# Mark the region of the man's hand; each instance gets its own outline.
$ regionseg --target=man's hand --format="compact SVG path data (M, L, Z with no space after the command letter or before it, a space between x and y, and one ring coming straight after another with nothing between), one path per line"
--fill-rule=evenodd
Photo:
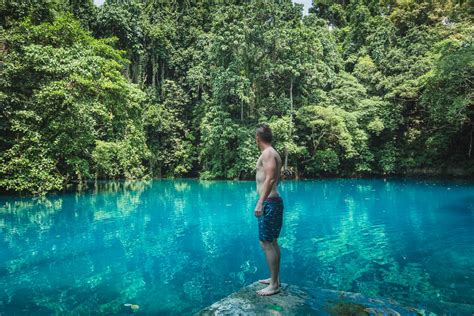
M257 202L257 204L255 208L255 215L256 217L260 217L262 214L262 204L259 200L259 202Z

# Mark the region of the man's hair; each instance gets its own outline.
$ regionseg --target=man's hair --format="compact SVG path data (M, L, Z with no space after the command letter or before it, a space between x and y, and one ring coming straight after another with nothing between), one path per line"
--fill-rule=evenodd
M262 124L258 126L256 130L256 133L261 140L266 143L271 143L272 141L272 132L270 128L267 124Z

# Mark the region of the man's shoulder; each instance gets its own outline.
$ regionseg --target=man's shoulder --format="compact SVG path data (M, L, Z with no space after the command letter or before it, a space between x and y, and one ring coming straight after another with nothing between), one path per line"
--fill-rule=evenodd
M278 151L273 147L272 146L273 152L273 153L276 157L280 158L280 155Z
M280 157L280 156L277 150L272 146L271 146L262 151L261 157L263 157L267 159L269 158Z

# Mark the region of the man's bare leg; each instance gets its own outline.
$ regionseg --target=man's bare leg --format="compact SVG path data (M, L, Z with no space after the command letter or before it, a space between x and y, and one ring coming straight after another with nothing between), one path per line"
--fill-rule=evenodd
M280 262L279 255L279 248L275 241L260 241L261 244L264 251L271 274L270 282L268 286L261 290L257 291L257 294L264 296L272 295L277 293L280 291L279 286L279 260Z
M272 242L277 252L278 263L278 267L280 267L280 261L281 257L280 253L280 249L276 238ZM267 279L260 280L257 282L264 284L270 284L271 280L271 278L269 278ZM281 286L281 282L279 277L278 278L278 282L279 286ZM263 244L262 247L263 249ZM279 272L278 275L279 276Z

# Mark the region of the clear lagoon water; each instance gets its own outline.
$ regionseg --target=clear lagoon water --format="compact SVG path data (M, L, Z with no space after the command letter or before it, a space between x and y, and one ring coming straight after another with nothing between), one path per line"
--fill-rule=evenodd
M140 314L188 314L193 313L268 274L264 258L257 239L257 222L252 212L257 198L254 181L155 180L146 182L113 181L100 183L87 190L50 196L45 199L0 196L0 314L127 313L123 304L138 304ZM440 314L469 315L474 311L474 184L461 181L329 179L331 180L284 181L279 188L285 204L284 225L280 240L282 251L282 281L307 288L319 287L356 292L366 295L394 299L400 303Z

